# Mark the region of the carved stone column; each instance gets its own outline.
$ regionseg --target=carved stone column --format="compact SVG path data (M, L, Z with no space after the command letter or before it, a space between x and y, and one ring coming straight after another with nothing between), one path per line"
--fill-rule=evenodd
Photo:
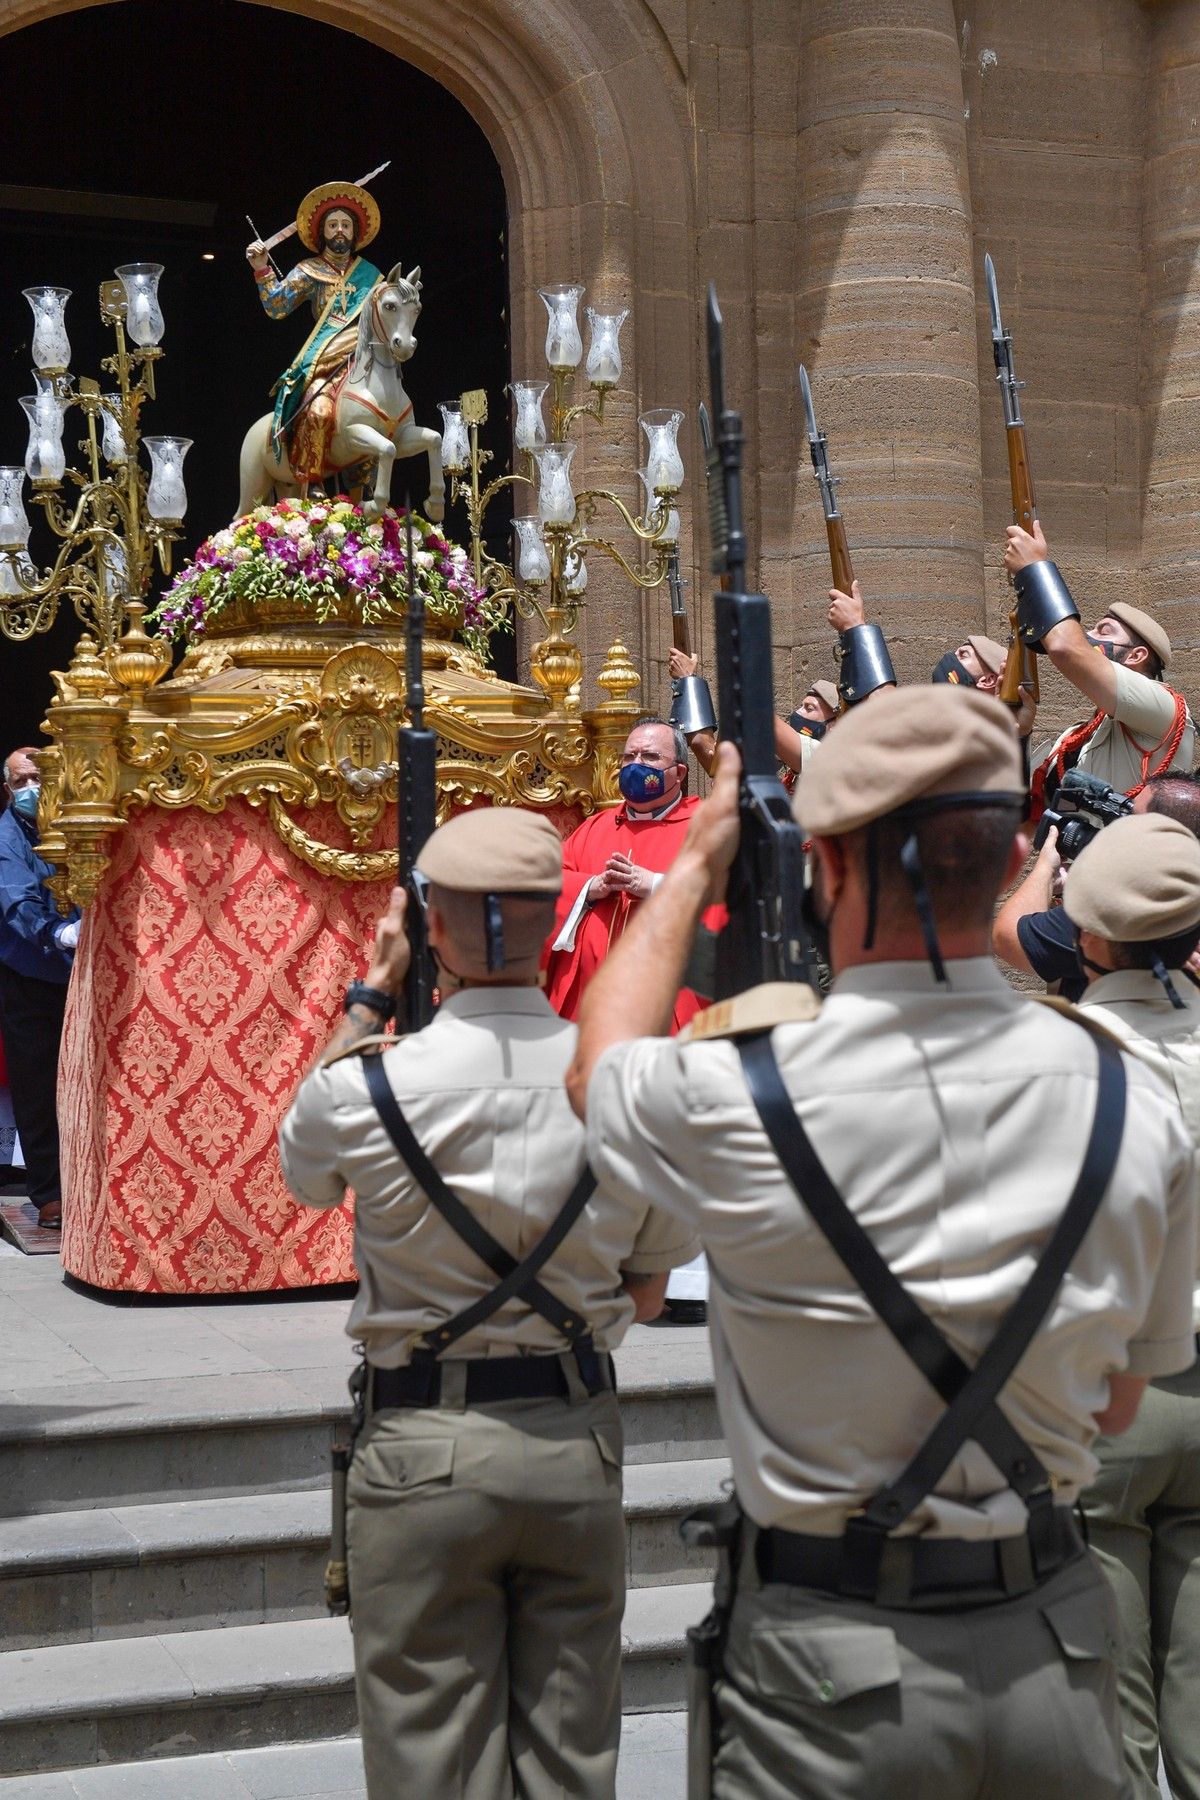
M801 232L800 354L808 365L821 422L828 434L855 566L873 616L885 627L901 679L927 679L929 667L956 635L982 628L982 497L970 194L959 49L951 0L810 0L801 8ZM800 551L805 644L812 646L812 675L826 675L828 561L816 488L800 469L795 540ZM804 452L793 373L791 401L798 463Z
M1142 599L1169 631L1178 654L1171 671L1173 684L1192 688L1200 674L1200 392L1197 381L1200 356L1200 136L1195 125L1200 104L1200 18L1194 5L1173 4L1153 8L1146 102L1147 138L1144 194L1145 318L1145 386L1143 398L1144 485Z

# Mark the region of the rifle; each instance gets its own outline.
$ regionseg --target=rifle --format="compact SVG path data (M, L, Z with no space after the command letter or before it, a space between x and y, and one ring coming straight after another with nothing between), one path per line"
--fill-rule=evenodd
M1026 385L1016 379L1011 333L1003 327L994 265L990 254L985 254L985 275L988 293L994 359L1001 390L1006 431L1013 514L1013 522L1032 533L1036 513L1024 426L1019 403L1019 388ZM1009 615L1010 635L1007 657L998 697L1016 711L1022 703L1021 686L1027 686L1035 705L1040 697L1035 650L1021 641L1015 604Z
M714 285L708 288L708 349L713 418L716 422L713 483L719 474L720 498L710 502L710 520L725 533L712 542L714 572L729 577L714 599L721 736L736 745L741 757L740 843L727 883L728 924L717 939L717 999L766 981L806 981L818 991L818 969L801 911L805 877L804 838L779 777L775 750L770 608L766 595L742 593L746 555L741 506L742 421L739 414L725 407L721 315Z
M415 573L411 501L406 498L408 604L406 627L406 708L409 722L400 729L398 741L399 883L407 890L406 930L412 955L396 1017L399 1029L410 1032L423 1028L433 1017L434 966L429 948L423 885L415 873L416 860L436 825L436 734L424 724L423 650L424 628L424 594L418 590Z
M845 530L844 520L838 508L835 491L841 480L832 476L828 459L827 436L817 425L808 374L804 365L800 365L798 375L806 418L806 426L814 475L819 487L826 527L833 585L848 595L855 578Z
M671 603L673 647L689 658L692 654L689 624L683 592L683 583L681 579L678 546L671 549L668 564L668 581Z
M843 520L834 492L841 479L831 476L826 435L817 424L808 373L803 364L798 371L814 476L820 489L834 587L849 595L855 578ZM841 662L838 685L844 708L857 703L881 686L895 685L896 677L882 628L874 623L853 626L840 633Z
M697 409L705 460L706 490L709 513L711 571L718 576L720 589L727 592L730 582L724 559L724 548L728 534L720 456L714 443L710 418L707 407L702 401Z
M704 678L694 675L672 677L668 718L689 740L698 733L715 731L716 721L709 684ZM677 546L672 549L669 560L668 575L671 603L673 647L689 657L692 653L689 622L683 594L683 584L679 569L679 555ZM710 768L706 758L696 751L703 767Z

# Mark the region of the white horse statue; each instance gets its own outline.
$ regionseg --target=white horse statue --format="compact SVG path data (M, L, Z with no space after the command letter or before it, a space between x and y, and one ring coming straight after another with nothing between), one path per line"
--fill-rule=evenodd
M434 523L443 519L444 481L441 460L441 434L415 424L399 370L415 351L414 323L421 309L419 265L403 276L398 265L368 293L359 315L357 345L344 375L334 376L328 391L333 399L333 429L328 473L337 473L369 459L376 463L374 489L364 508L376 517L389 505L394 460L424 452L429 459L430 491L422 511ZM272 440L273 413L256 420L245 436L240 457L239 517L275 494L279 499L307 493L308 481L291 470L283 444L276 450Z

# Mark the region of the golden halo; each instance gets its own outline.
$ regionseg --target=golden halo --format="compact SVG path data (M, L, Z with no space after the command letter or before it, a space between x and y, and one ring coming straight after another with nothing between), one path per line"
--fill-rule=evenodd
M356 251L360 251L375 238L380 228L381 220L378 206L373 197L363 188L348 182L334 182L316 187L305 196L298 209L296 217L297 232L304 246L311 251L318 251L321 220L327 211L338 208L348 211L358 220L359 233Z

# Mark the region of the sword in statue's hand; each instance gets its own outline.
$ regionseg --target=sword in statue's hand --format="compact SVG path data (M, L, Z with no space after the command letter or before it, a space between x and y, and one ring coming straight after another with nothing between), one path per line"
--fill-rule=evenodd
M255 234L255 244L260 243L273 269L275 265L270 253L275 247L297 233L297 226L294 220L267 238L261 239L248 215L247 220ZM358 180L353 186L365 187L376 177L390 166L390 158Z

